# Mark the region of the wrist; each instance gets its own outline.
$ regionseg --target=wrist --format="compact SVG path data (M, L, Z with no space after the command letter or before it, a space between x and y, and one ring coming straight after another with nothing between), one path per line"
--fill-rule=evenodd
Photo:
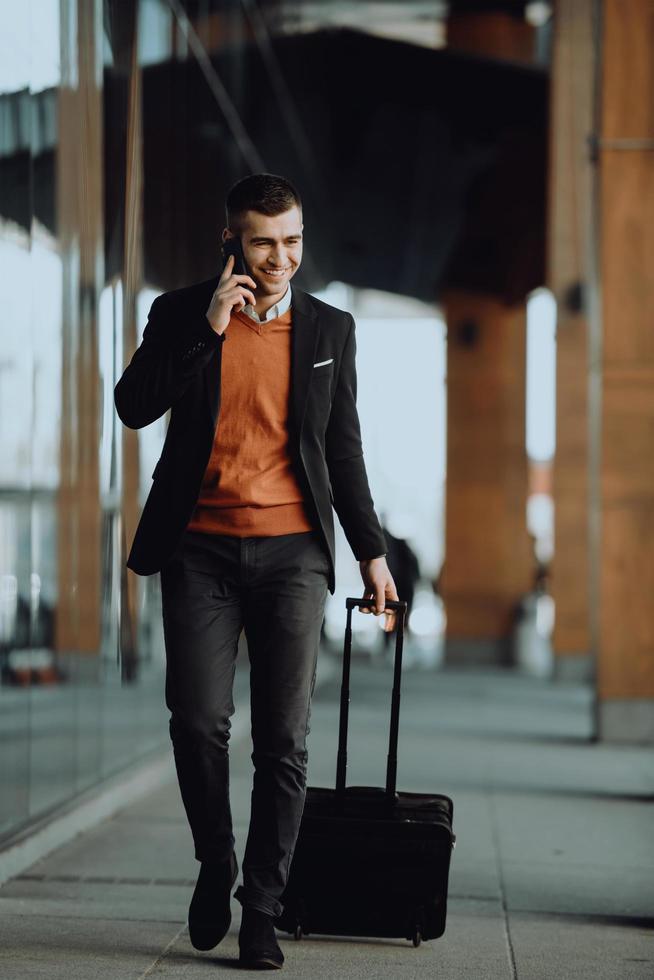
M220 326L216 324L210 319L208 315L205 314L207 322L211 328L217 335L222 336L226 329L226 326Z

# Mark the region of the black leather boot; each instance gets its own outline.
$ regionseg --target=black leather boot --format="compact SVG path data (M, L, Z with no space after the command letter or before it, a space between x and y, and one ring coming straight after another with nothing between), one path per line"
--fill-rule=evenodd
M227 933L231 922L230 895L238 873L238 861L233 850L229 859L220 863L202 862L194 893L190 904L188 918L189 934L192 944L196 949L204 951L210 950L220 942Z
M280 969L284 962L284 956L277 942L273 922L273 916L257 909L244 907L238 940L240 953L239 960L239 965L245 968L254 969Z

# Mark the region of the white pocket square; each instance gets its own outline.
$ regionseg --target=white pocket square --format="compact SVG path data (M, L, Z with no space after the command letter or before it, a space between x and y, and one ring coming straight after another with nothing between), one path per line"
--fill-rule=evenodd
M329 358L329 359L322 361L314 363L313 368L318 367L327 364L331 363L333 360L333 358Z

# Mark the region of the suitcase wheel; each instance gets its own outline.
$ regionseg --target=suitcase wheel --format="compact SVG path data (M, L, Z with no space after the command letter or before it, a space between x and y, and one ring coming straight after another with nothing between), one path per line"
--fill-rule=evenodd
M296 941L301 941L303 934L301 924L298 922L295 927L293 935Z
M420 945L422 938L420 928L416 927L413 934L412 940L414 948Z

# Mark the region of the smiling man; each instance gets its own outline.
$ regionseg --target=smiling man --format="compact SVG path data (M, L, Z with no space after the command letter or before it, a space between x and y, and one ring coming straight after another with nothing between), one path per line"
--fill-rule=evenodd
M165 442L127 563L138 575L160 572L166 657L166 703L171 713L169 725L181 793L201 868L189 910L189 934L196 949L210 950L226 935L231 921L230 894L238 873L229 797L229 738L233 682L239 635L244 627L249 652L254 775L250 825L243 862L243 883L234 894L244 907L239 935L240 964L252 968L281 968L284 958L273 931L298 834L305 799L310 709L326 595L335 589L333 507L361 569L365 598L375 599L375 614L385 614L385 630L394 628L394 613L384 611L386 599L399 599L385 559L386 541L373 506L365 468L356 403L355 328L352 316L289 284L302 260L302 205L296 189L283 177L262 173L241 179L228 193L223 238L240 237L247 274L234 274L232 257L213 279L161 295L153 303L141 343L114 390L119 418L131 428L143 427L172 409Z

